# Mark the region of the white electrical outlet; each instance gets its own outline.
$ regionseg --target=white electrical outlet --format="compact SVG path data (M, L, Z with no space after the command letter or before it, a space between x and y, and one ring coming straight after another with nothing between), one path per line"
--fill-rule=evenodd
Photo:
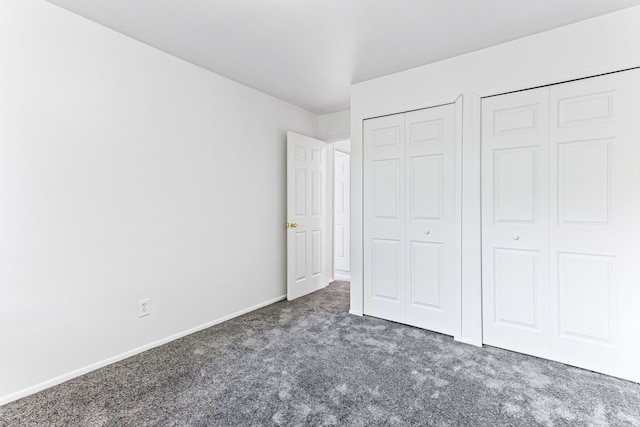
M138 311L139 317L142 317L150 315L150 300L151 299L147 298L145 299L139 300L138 305Z

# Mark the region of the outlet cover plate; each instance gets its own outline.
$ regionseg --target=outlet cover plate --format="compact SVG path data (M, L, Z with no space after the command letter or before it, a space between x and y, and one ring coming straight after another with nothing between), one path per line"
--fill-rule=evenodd
M139 300L138 305L138 313L139 317L144 317L150 315L150 298L147 298Z

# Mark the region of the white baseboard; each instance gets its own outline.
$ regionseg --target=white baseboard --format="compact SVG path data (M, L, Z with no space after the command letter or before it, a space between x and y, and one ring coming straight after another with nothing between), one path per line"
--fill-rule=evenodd
M459 342L471 345L478 347L483 347L482 342L477 342L476 340L464 338L465 337L458 337L454 336L454 340Z
M62 383L90 372L133 356L183 337L208 328L239 316L286 299L286 295L281 296L242 310L184 331L150 343L84 367L18 391L5 396L0 396L0 406Z
M336 270L334 274L335 280L346 281L350 281L350 272Z
M363 313L355 310L351 310L350 309L349 314L358 316L362 317L363 315Z

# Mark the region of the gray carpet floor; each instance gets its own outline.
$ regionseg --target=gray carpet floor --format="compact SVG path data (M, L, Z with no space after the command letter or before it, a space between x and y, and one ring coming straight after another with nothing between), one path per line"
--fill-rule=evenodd
M640 385L557 363L490 347L479 348L455 342L452 338L435 333L369 317L348 315L348 282L335 282L325 289L292 302L280 302L101 369L7 405L0 407L0 426L194 426L325 425L368 426L382 425L459 426L640 426Z

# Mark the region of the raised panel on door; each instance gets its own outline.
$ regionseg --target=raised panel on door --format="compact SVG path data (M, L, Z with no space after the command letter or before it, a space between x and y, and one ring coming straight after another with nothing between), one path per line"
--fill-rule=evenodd
M615 257L577 253L557 253L557 278L558 318L557 331L559 336L570 339L577 339L584 342L589 342L599 345L617 345L618 338L616 334L617 330L616 275Z
M364 208L364 314L375 316L399 322L405 322L405 274L403 262L405 250L402 243L404 239L405 196L404 155L404 113L375 119L365 120L363 144L364 153L364 192L363 196Z
M640 70L632 70L555 86L551 88L550 169L550 204L551 316L552 327L551 340L552 358L566 363L636 381L640 380L639 361L640 321L638 310L640 303L640 149L639 113L640 109Z
M295 169L295 199L294 204L295 208L294 215L297 217L304 217L307 213L307 170L303 168ZM299 149L302 147L296 147Z
M410 270L409 275L409 304L415 308L421 308L441 312L443 311L442 294L444 265L443 244L423 242L409 241Z
M538 145L533 147L496 149L493 153L493 211L495 224L536 224L537 205L539 201L538 188L539 175L538 171L540 159L540 149Z
M322 196L323 174L321 171L315 170L311 174L311 214L315 217L322 215Z
M483 343L543 357L549 356L548 251L548 101L548 88L537 89L483 99L482 106L482 273L483 321Z
M406 239L405 243L408 299L407 306L407 323L416 326L454 336L459 327L460 283L459 273L460 267L458 252L456 228L460 225L456 218L456 194L457 176L456 159L459 154L458 137L454 104L441 106L406 113L406 201Z
M613 174L614 170L613 159L613 147L614 137L605 139L558 142L557 147L557 180L557 194L558 198L557 213L558 223L564 225L597 225L611 225L613 206Z
M311 277L319 277L322 273L322 259L323 253L322 234L322 230L311 230L311 258L310 262L311 270Z
M506 324L543 333L540 327L539 305L547 302L539 300L540 275L539 268L541 259L538 252L529 250L494 249L494 303L495 307L493 322L500 324Z
M402 211L400 203L403 198L404 189L401 185L401 173L404 165L402 159L396 158L390 159L374 160L371 164L371 173L372 177L371 188L372 205L373 205L372 219L375 221L393 221L397 222L402 221L401 215Z
M402 304L401 275L401 242L397 240L377 239L372 239L371 243L372 263L372 296L373 300L396 304Z
M295 233L295 240L294 238L295 246L295 282L301 282L306 280L308 276L307 269L308 264L307 259L307 231L300 231Z
M444 178L444 156L441 152L437 154L421 155L415 155L410 157L408 182L409 180L409 206L410 220L425 221L441 221L443 216Z

